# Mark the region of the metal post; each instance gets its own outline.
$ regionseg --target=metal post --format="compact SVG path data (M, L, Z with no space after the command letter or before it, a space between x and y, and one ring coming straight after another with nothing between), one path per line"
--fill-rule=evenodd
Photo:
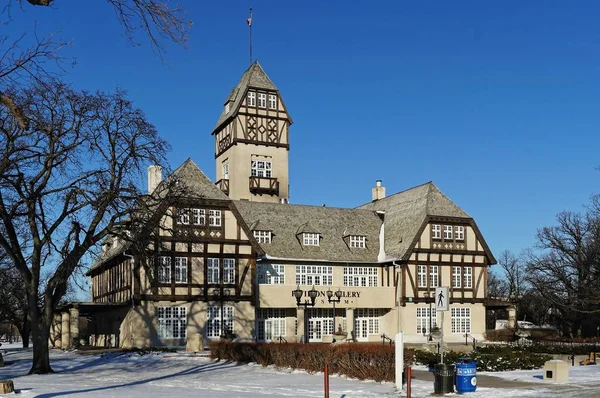
M407 398L411 398L411 384L412 370L410 366L406 368L406 396Z
M336 301L333 301L333 322L332 339L333 342L333 335L336 331L335 318L336 314L335 311L335 307Z
M440 348L440 363L444 364L444 325L445 311L440 311L441 313L441 329Z
M325 364L324 369L324 396L325 398L329 398L329 373L328 364Z
M432 301L429 301L429 332L428 341L432 341L432 334L431 336L432 330Z

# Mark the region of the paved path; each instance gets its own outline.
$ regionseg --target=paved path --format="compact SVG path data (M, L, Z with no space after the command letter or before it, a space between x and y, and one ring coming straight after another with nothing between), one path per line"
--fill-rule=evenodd
M523 388L538 389L542 386L545 388L550 388L555 387L559 388L563 386L552 384L543 384L510 380L488 375L477 375L477 384L479 387L496 388L509 388L513 389L518 388ZM434 377L432 372L421 370L412 370L412 378L417 380L430 381L433 385Z

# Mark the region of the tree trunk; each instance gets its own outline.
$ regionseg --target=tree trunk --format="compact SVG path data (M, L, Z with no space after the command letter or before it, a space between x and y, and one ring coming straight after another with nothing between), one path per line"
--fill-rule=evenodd
M43 374L54 373L50 366L49 353L49 339L51 322L52 316L48 317L44 311L39 317L37 311L33 310L31 315L33 343L33 362L29 374Z
M23 347L24 348L28 348L29 346L29 341L31 330L30 331L31 326L28 321L27 316L24 321L23 327L19 329L19 332L21 336Z

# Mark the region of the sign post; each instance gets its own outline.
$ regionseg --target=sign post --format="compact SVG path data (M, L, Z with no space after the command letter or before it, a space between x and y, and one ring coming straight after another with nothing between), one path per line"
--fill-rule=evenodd
M449 310L449 287L437 287L435 291L435 296L434 298L436 307L436 311L442 312L441 315L441 324L440 355L440 363L444 364L444 324L445 312Z
M398 332L395 337L395 380L396 388L400 391L402 391L403 384L402 380L402 376L404 368L404 360L403 353L404 349L403 332Z

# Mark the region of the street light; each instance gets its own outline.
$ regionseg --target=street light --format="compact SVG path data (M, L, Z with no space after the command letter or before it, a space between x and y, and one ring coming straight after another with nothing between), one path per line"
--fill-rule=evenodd
M293 295L296 299L298 307L305 307L304 314L304 342L308 344L308 310L307 310L309 306L314 307L316 303L316 298L318 294L313 285L311 290L308 291L308 295L310 299L310 302L308 299L303 302L301 302L304 292L298 285L296 289L292 291Z
M432 331L432 300L430 300L430 296L429 292L425 292L424 295L426 302L430 303L429 304L429 309L428 313L429 321L429 332L428 341L431 342L432 340L431 329Z
M342 293L340 289L334 293L331 289L330 287L329 289L326 293L328 298L328 302L333 304L333 324L332 337L335 332L335 315L336 317L335 310L335 304L341 302ZM335 300L333 297L335 294Z

